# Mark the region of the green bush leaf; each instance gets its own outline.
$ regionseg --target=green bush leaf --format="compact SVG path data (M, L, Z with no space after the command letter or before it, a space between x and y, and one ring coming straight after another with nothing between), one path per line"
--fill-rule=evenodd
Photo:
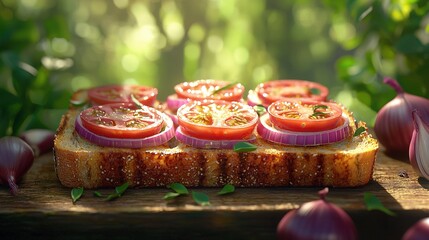
M168 193L164 195L163 199L166 200L170 200L182 195L184 195L176 192L168 192Z

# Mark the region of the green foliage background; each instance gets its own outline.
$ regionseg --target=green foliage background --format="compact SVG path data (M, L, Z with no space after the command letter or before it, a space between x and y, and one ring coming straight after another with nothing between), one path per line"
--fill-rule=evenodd
M428 98L429 83L426 79L429 74L429 1L405 0L377 1L373 0L322 1L232 0L167 0L161 1L111 0L72 1L66 0L0 0L0 136L17 134L29 128L47 128L55 130L61 116L66 111L71 93L81 88L114 83L131 83L154 86L159 89L158 99L162 101L173 92L173 86L179 82L210 78L241 82L250 90L261 82L277 79L304 79L319 82L329 87L331 91L330 97L342 103L354 111L357 117L372 124L377 111L394 96L394 91L382 83L383 76L396 77L406 91Z

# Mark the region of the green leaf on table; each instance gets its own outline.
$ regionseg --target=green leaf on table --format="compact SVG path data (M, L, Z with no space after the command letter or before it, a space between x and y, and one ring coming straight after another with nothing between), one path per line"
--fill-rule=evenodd
M163 199L166 200L170 200L182 195L184 195L176 192L168 192L168 193L164 195Z
M205 193L192 191L192 197L194 201L198 204L202 206L206 206L210 205L209 198Z
M227 184L216 194L221 195L223 195L233 193L235 190L235 186L231 184Z
M95 191L94 190L93 195L100 198L104 198L105 201L110 201L118 198L122 196L124 192L128 189L129 185L129 183L127 182L119 186L115 187L115 192L106 196L97 191Z
M353 136L354 137L359 136L362 132L366 131L365 127L361 126L362 127L357 128Z
M179 194L185 195L189 194L189 191L188 190L183 184L179 183L173 183L167 186L167 187L171 189L175 192Z
M98 191L94 191L93 194L95 197L98 197L101 198L105 196L103 195L99 192Z
M83 187L78 187L80 188L73 188L71 191L71 196L73 203L77 202L81 197L83 195L84 191Z
M122 196L123 193L128 189L129 185L129 183L127 182L123 184L122 185L115 188L116 193L120 196Z
M236 152L248 152L255 151L257 148L258 147L250 143L246 142L238 142L233 146L233 150Z
M392 216L396 216L396 214L392 211L384 206L381 202L376 196L369 192L365 192L364 195L364 201L366 206L368 210L378 210L385 213L386 214Z

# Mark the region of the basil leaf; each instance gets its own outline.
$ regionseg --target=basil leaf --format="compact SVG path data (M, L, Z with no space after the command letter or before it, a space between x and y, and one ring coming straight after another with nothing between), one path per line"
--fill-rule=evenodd
M260 116L266 112L266 108L262 105L258 104L258 105L253 106L253 109L257 112L258 116Z
M199 192L197 192L193 191L192 193L192 197L194 201L198 204L202 206L206 206L210 205L209 198L206 194Z
M104 198L105 201L109 201L113 200L122 196L124 192L128 189L129 185L129 183L127 182L119 186L115 187L115 192L106 196L97 191L95 191L94 190L93 195L100 198Z
M233 193L235 190L235 186L231 184L226 184L222 189L222 190L217 193L219 195L223 195Z
M257 148L258 147L250 143L246 142L238 142L233 146L233 150L236 152L246 152L255 151Z
M168 192L168 193L164 195L163 199L166 200L170 200L182 195L182 194L175 192Z
M362 127L357 128L353 136L354 137L359 136L362 132L366 131L365 127L361 126Z
M365 192L364 195L364 201L366 206L368 210L378 210L383 212L388 215L392 216L396 216L396 214L392 211L391 210L386 208L376 196L369 192Z
M84 191L83 187L78 187L80 188L73 188L71 191L71 196L73 203L74 203L80 199L84 192Z
M316 88L310 88L310 90L311 94L316 95L320 95L321 93L320 89Z
M115 188L116 193L120 196L128 189L129 185L129 183L127 182L122 185Z
M183 184L179 183L173 183L166 187L170 188L177 193L180 194L186 195L190 193L189 192L188 190Z
M313 107L313 111L316 112L316 110L321 109L326 109L329 107L325 105L316 105L314 106Z
M210 95L214 95L222 91L230 88L235 85L237 84L235 83L230 83L218 89L213 91Z
M99 198L104 197L100 192L96 191L94 191L93 194L95 197L101 197Z
M108 201L110 201L115 199L121 197L121 195L117 193L114 193L109 195L103 200Z

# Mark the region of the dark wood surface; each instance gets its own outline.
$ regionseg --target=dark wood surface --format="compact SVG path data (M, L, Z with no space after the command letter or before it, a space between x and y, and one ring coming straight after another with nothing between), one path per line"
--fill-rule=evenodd
M107 202L93 196L93 190L85 191L84 196L74 205L71 200L70 189L62 186L55 176L52 152L38 158L19 186L21 190L17 196L12 196L6 186L0 186L0 239L154 239L275 239L276 226L284 214L305 202L318 199L317 191L321 188L238 188L233 194L222 196L215 195L221 189L200 188L195 190L209 194L211 205L202 207L195 204L190 196L168 201L162 199L169 189L128 189L125 195L115 201ZM356 188L331 188L327 199L347 211L355 222L360 239L400 239L406 229L418 220L429 216L429 182L417 176L409 164L406 158L398 159L387 156L381 148L378 154L373 179L367 186ZM364 204L363 197L365 192L370 192L377 196L385 206L395 212L396 216L392 217L378 211L368 211ZM101 193L110 194L113 189L99 189ZM399 176L405 171L410 177Z

